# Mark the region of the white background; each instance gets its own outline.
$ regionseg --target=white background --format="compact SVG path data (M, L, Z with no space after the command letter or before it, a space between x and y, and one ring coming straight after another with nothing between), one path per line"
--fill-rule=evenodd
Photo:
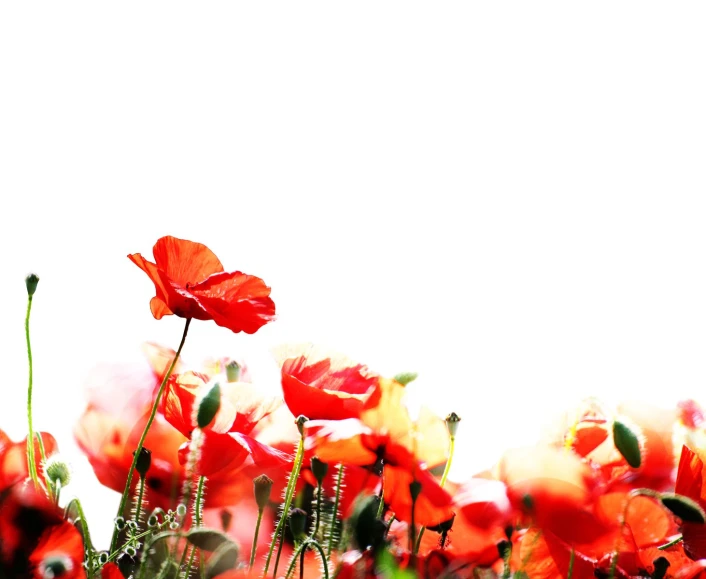
M686 396L704 397L706 378L706 207L704 203L706 104L704 13L702 5L640 2L348 3L88 3L5 3L0 9L0 298L2 305L0 427L16 439L23 437L27 372L23 328L26 299L23 277L34 270L41 278L32 313L37 427L53 431L80 475L71 490L87 502L95 536L106 538L118 495L101 489L73 445L71 427L82 409L85 375L96 362L135 358L144 339L176 347L183 327L179 318L152 319L148 305L153 285L125 256L138 251L149 257L156 238L168 234L206 243L229 269L261 276L271 287L280 318L254 336L236 335L211 323L194 323L183 355L192 360L218 354L248 357L262 381L277 385L267 348L287 340L322 342L386 375L415 370L421 375L413 390L443 416L453 410L463 417L458 477L488 466L504 447L530 442L550 415L585 396L648 399L667 406Z

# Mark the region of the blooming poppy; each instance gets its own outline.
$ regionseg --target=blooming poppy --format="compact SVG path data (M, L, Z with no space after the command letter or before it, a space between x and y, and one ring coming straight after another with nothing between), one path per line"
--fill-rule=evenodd
M11 441L4 432L0 431L0 492L14 484L23 480L30 476L27 467L27 443L26 438L21 441L16 443ZM48 433L42 432L40 433L35 433L35 437L41 437L44 447L46 458L58 452L58 446L54 437ZM40 448L38 440L34 439L36 467L38 472L42 472Z
M702 459L698 454L687 447L683 446L676 479L675 492L696 501L702 508L706 508L706 489L704 483L704 464ZM685 552L693 559L706 559L706 525L692 522L682 522L681 527Z
M270 296L270 289L260 278L237 271L232 273L225 272L221 263L212 251L203 244L167 236L159 239L153 249L155 263L146 260L140 253L127 255L131 260L147 274L155 285L156 293L150 303L151 312L156 319L173 314L180 317L212 321L235 332L254 333L261 327L275 318L275 305Z
M37 546L29 557L29 561L33 570L33 579L45 579L51 577L60 577L64 579L86 579L86 573L83 564L84 547L82 537L74 525L68 522L62 522L45 530L41 537Z
M294 416L303 415L312 420L322 419L335 420L350 418L358 418L363 409L364 398L378 382L378 376L372 373L363 364L356 364L339 355L322 351L309 345L303 354L291 355L283 359L281 369L283 394L285 402ZM289 345L275 354L281 358L303 348Z

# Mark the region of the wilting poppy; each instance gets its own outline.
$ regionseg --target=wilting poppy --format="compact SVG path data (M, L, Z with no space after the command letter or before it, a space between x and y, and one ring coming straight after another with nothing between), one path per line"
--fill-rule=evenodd
M261 327L275 318L275 305L270 296L270 289L260 278L237 271L232 273L225 272L221 263L212 251L203 244L167 236L159 239L153 249L155 263L148 261L138 253L127 256L147 274L155 285L156 293L149 304L155 319L174 314L180 317L212 321L235 332L254 333Z

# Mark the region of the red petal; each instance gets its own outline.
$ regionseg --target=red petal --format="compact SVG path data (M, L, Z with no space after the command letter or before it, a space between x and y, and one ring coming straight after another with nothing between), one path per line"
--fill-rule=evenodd
M158 240L153 249L153 253L157 267L161 270L173 281L182 287L186 288L202 282L210 275L223 271L223 266L213 252L207 247L200 243L180 239L170 236L165 236Z
M79 531L70 522L64 522L48 528L42 536L36 548L30 556L30 562L33 566L35 579L42 579L47 576L44 572L44 565L47 559L59 556L64 562L68 572L60 576L69 579L77 579L86 577L83 565L84 545Z
M520 549L520 558L524 562L523 571L533 579L567 579L572 556L571 548L547 531L543 533L537 529L533 528L527 531L522 539ZM577 552L574 552L571 579L595 579L594 571L595 567L594 562Z
M429 526L434 526L451 519L454 513L452 507L452 500L450 495L440 487L438 483L428 471L419 467L413 475L410 471L386 464L383 473L384 488L383 486L384 501L389 504L397 519L411 523L412 499L409 485L415 480L421 484L421 492L415 503L415 524Z

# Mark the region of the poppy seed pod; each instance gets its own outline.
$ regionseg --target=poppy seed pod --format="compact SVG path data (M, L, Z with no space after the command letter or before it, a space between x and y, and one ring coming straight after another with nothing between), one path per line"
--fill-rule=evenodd
M241 369L240 363L239 365L237 361L233 360L226 365L226 374L228 383L236 382L240 381Z
M36 291L39 279L38 275L31 273L25 277L25 281L28 294L30 298L33 296Z
M294 508L289 511L289 525L292 535L296 540L300 540L306 536L306 529L307 513L302 509L298 508Z
M304 434L304 427L305 423L309 420L306 416L300 415L296 418L296 419L295 423L300 434L302 437Z
M461 419L454 411L446 417L445 422L450 436L455 438L457 431L458 427L458 423L459 423Z
M328 464L320 460L316 457L312 457L311 462L311 470L319 485L321 485L328 471Z
M68 464L62 460L60 456L56 455L48 458L44 466L45 477L54 487L58 481L62 488L67 486L70 482L71 478L71 470Z
M269 501L273 484L273 480L265 475L260 475L253 480L255 498L259 509L264 509L267 505Z

